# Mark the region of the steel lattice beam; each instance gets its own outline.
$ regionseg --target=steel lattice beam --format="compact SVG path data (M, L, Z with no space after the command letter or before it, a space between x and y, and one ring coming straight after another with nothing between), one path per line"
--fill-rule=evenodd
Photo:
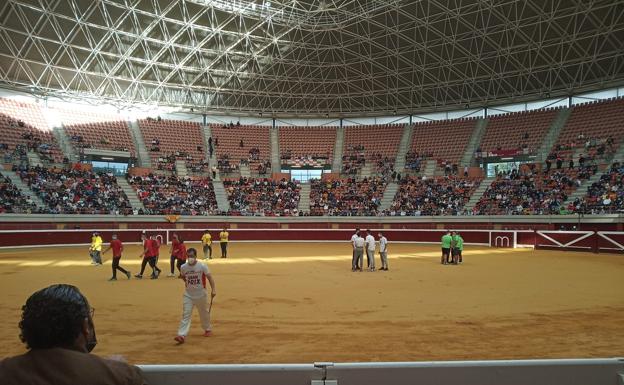
M0 5L0 86L65 97L103 99L122 105L137 103L244 113L339 115L413 113L456 108L469 104L474 107L567 94L624 84L624 1L540 0L513 1L433 0L410 1L350 0L274 0L270 1L214 0L7 0Z

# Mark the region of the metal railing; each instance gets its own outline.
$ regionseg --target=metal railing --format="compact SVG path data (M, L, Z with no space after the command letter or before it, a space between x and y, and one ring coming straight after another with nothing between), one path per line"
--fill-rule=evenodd
M552 385L556 384L575 385L622 385L624 378L624 359L620 358L601 359L517 360L493 361L415 362L371 363L338 363L290 364L224 365L145 365L141 367L150 385L206 385L210 384L247 385L409 385L417 384L424 385L452 384L457 385Z

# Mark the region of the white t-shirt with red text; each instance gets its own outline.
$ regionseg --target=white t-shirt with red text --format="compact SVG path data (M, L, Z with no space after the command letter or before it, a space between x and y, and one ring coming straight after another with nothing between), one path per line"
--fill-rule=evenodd
M206 288L207 275L210 274L209 267L198 260L192 267L188 262L184 264L180 267L180 271L184 279L186 291L184 295L190 298L200 298L207 295Z

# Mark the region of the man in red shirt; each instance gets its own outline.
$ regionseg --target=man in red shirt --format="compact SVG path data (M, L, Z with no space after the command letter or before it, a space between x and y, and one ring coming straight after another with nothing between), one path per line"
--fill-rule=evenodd
M153 272L150 279L157 279L161 272L161 271L157 266L157 258L159 251L160 243L156 240L154 235L151 235L148 240L147 235L143 234L142 237L144 240L143 247L144 245L144 252L138 257L143 259L140 273L134 276L139 279L142 279L143 273L148 262L151 268L152 266Z
M187 257L187 249L185 244L184 243L183 239L179 239L178 253L177 257L177 261L176 265L179 272L180 274L180 269L183 264L186 263ZM179 277L177 278L181 278L181 274L177 276Z
M156 255L156 261L157 263L159 258L159 254L161 243L161 242L157 237L156 235L153 235L149 237L153 241L154 253L155 257Z
M112 272L112 278L109 279L109 281L115 281L117 280L116 276L117 270L121 271L122 273L126 275L129 280L131 276L131 273L120 266L119 262L121 258L123 249L123 245L121 241L117 238L117 234L113 234L112 239L109 246L102 254L104 254L112 249L113 253Z
M180 252L179 248L181 243L179 237L177 233L174 233L172 237L171 247L170 252L170 274L168 274L168 277L175 277L174 271L175 271L176 260L178 260L179 252Z

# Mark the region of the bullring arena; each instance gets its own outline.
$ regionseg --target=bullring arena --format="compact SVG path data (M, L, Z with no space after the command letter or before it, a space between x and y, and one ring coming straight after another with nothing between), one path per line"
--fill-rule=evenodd
M624 1L316 0L7 0L0 5L0 385L118 382L178 385L226 384L231 385L441 385L624 385L624 5ZM367 271L364 262L372 251L377 270ZM205 242L212 242L213 259L203 259ZM169 274L170 248L180 269ZM441 263L444 252L460 259L461 263ZM124 247L121 260L103 250ZM354 264L356 255L362 255L362 272ZM199 250L198 264L188 248ZM228 258L219 257L227 241Z
M99 355L121 354L131 361L147 364L176 364L183 355L186 363L205 364L228 363L291 363L324 361L345 362L495 360L537 358L606 357L619 355L622 344L621 326L624 319L624 303L622 299L624 261L621 255L609 250L610 242L586 238L575 244L583 250L573 252L534 247L535 243L552 246L553 242L530 231L461 231L467 242L463 265L440 265L440 246L406 240L438 238L442 230L384 230L390 240L389 271L350 272L349 230L333 229L281 230L276 228L231 230L229 257L221 260L217 246L214 259L207 261L216 279L218 291L213 310L214 337L203 338L196 313L187 343L180 347L173 341L180 316L182 281L162 275L158 280L120 278L110 283L110 260L100 267L89 265L88 245L5 248L0 251L0 272L3 276L2 321L2 342L9 355L24 351L15 331L24 298L40 286L64 281L80 287L97 310L95 321L99 331ZM0 233L2 241L28 236L39 242L79 243L80 239L90 239L91 230L25 231L19 234L8 231ZM200 248L201 229L151 230L165 241L175 232L188 241L189 246ZM121 264L134 273L140 265L140 246L128 245ZM582 232L543 231L543 235L565 242L583 237ZM105 240L115 231L124 242L134 242L141 234L136 230L102 230ZM167 244L162 246L160 267L168 271ZM330 238L326 241L278 242L282 239L295 237L307 239ZM606 249L594 254L594 241ZM491 247L487 245L513 246L514 238L520 247Z
M218 292L214 306L213 325L214 337L204 339L195 313L190 337L185 345L177 346L173 339L179 322L183 284L177 279L107 281L110 274L110 261L97 268L90 265L84 247L55 247L35 249L4 249L0 253L3 296L1 304L3 352L13 355L24 351L15 331L24 298L41 286L58 282L67 282L80 287L97 311L95 320L99 333L98 353L103 355L122 354L131 361L149 364L177 364L183 356L186 363L292 363L326 361L343 362L525 359L530 358L607 357L620 354L623 343L624 303L622 298L624 263L621 255L469 246L465 253L465 262L458 266L440 266L438 246L411 244L391 244L389 272L351 273L348 243L237 243L234 239L228 259L215 259L208 262L215 276ZM139 265L140 247L132 246L126 249L123 265L135 273Z

